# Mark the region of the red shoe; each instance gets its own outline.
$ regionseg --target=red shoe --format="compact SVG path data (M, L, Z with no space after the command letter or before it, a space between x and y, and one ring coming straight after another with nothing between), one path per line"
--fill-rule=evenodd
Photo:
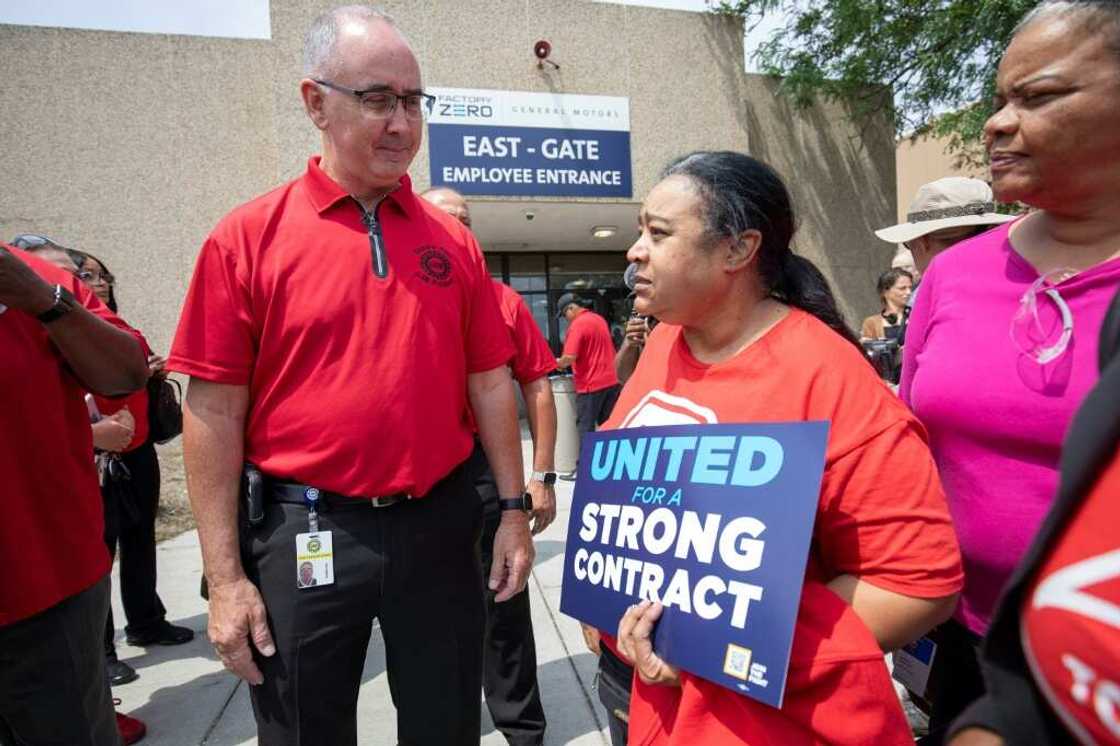
M129 746L138 742L146 735L146 725L140 720L118 712L115 712L117 727L122 740L125 746ZM120 705L120 700L115 698L114 705Z

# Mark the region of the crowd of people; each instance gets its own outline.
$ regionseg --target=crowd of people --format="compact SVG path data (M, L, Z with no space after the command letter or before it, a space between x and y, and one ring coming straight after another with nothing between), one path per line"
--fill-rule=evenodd
M98 258L29 233L0 248L0 339L12 363L0 367L0 459L9 516L0 526L0 548L19 554L0 589L0 744L114 744L143 737L143 725L113 710L110 688L137 675L115 655L107 572L119 546L126 639L140 645L187 643L192 631L170 624L156 589L154 527L160 480L153 442L160 390L169 371L189 378L181 424L188 489L198 528L209 603L208 636L226 669L247 682L261 744L356 744L357 696L373 620L380 622L400 744L478 744L481 689L495 724L511 744L543 744L546 732L526 583L538 534L556 518L556 410L548 375L573 368L580 432L642 426L641 405L657 391L698 424L826 420L831 428L782 708L773 708L673 665L652 646L662 605L638 598L613 629L583 629L588 647L599 656L598 691L615 745L914 743L883 656L926 636L936 648L928 689L913 694L930 713L924 745L1120 743L1120 211L1115 196L1120 185L1120 4L1106 0L1045 0L1023 19L1003 55L985 136L992 182L947 177L921 188L904 222L876 234L909 250L914 271L892 268L877 283L883 309L853 332L816 265L793 251L796 211L782 174L745 153L701 150L675 160L642 201L639 237L627 253L635 314L616 353L605 321L566 293L555 310L570 322L562 354L555 358L520 295L490 278L462 196L444 188L416 194L407 172L420 144L427 96L412 48L390 17L372 8L351 5L321 14L307 33L299 95L322 144L300 177L229 212L204 241L167 360L117 315L113 276ZM867 342L892 339L900 351L897 393L867 361ZM524 471L514 386L521 388L532 438L532 469ZM1014 219L997 211L994 200L1029 208Z

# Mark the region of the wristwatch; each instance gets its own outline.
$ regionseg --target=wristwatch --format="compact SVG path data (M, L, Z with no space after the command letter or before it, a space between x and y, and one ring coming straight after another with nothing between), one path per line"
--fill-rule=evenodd
M57 283L54 287L54 303L49 309L37 315L37 319L44 324L50 323L60 318L70 312L76 306L76 301L73 295L66 289Z
M555 484L557 477L556 471L533 471L531 474L531 479L538 481L547 486L550 486Z
M517 498L499 499L498 503L501 511L505 511L516 510L526 512L531 512L533 508L531 495L526 491L522 496Z

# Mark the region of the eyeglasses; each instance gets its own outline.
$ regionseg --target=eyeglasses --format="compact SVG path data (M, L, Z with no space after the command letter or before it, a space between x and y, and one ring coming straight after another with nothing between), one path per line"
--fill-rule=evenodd
M86 283L97 284L102 282L109 286L115 285L115 276L108 272L101 272L82 270L74 273L77 278Z
M349 94L357 98L364 111L374 118L383 119L391 117L396 110L398 103L402 104L406 118L414 120L421 119L426 112L430 112L435 103L435 96L423 93L397 94L379 87L365 90L357 90L342 86L326 80L313 79L318 84L340 92Z
M1069 307L1054 286L1076 275L1077 271L1070 269L1059 269L1047 273L1033 282L1020 298L1019 307L1011 321L1010 333L1012 340L1023 353L1042 365L1048 364L1061 356L1067 349L1073 333L1073 317Z

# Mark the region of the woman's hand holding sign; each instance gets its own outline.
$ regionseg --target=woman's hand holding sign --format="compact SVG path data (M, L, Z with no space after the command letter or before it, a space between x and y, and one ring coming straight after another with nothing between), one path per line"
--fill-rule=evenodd
M632 664L643 682L649 684L680 686L680 674L678 669L662 660L653 652L652 637L653 629L664 608L661 604L644 600L638 605L629 607L620 621L617 640L619 650Z

